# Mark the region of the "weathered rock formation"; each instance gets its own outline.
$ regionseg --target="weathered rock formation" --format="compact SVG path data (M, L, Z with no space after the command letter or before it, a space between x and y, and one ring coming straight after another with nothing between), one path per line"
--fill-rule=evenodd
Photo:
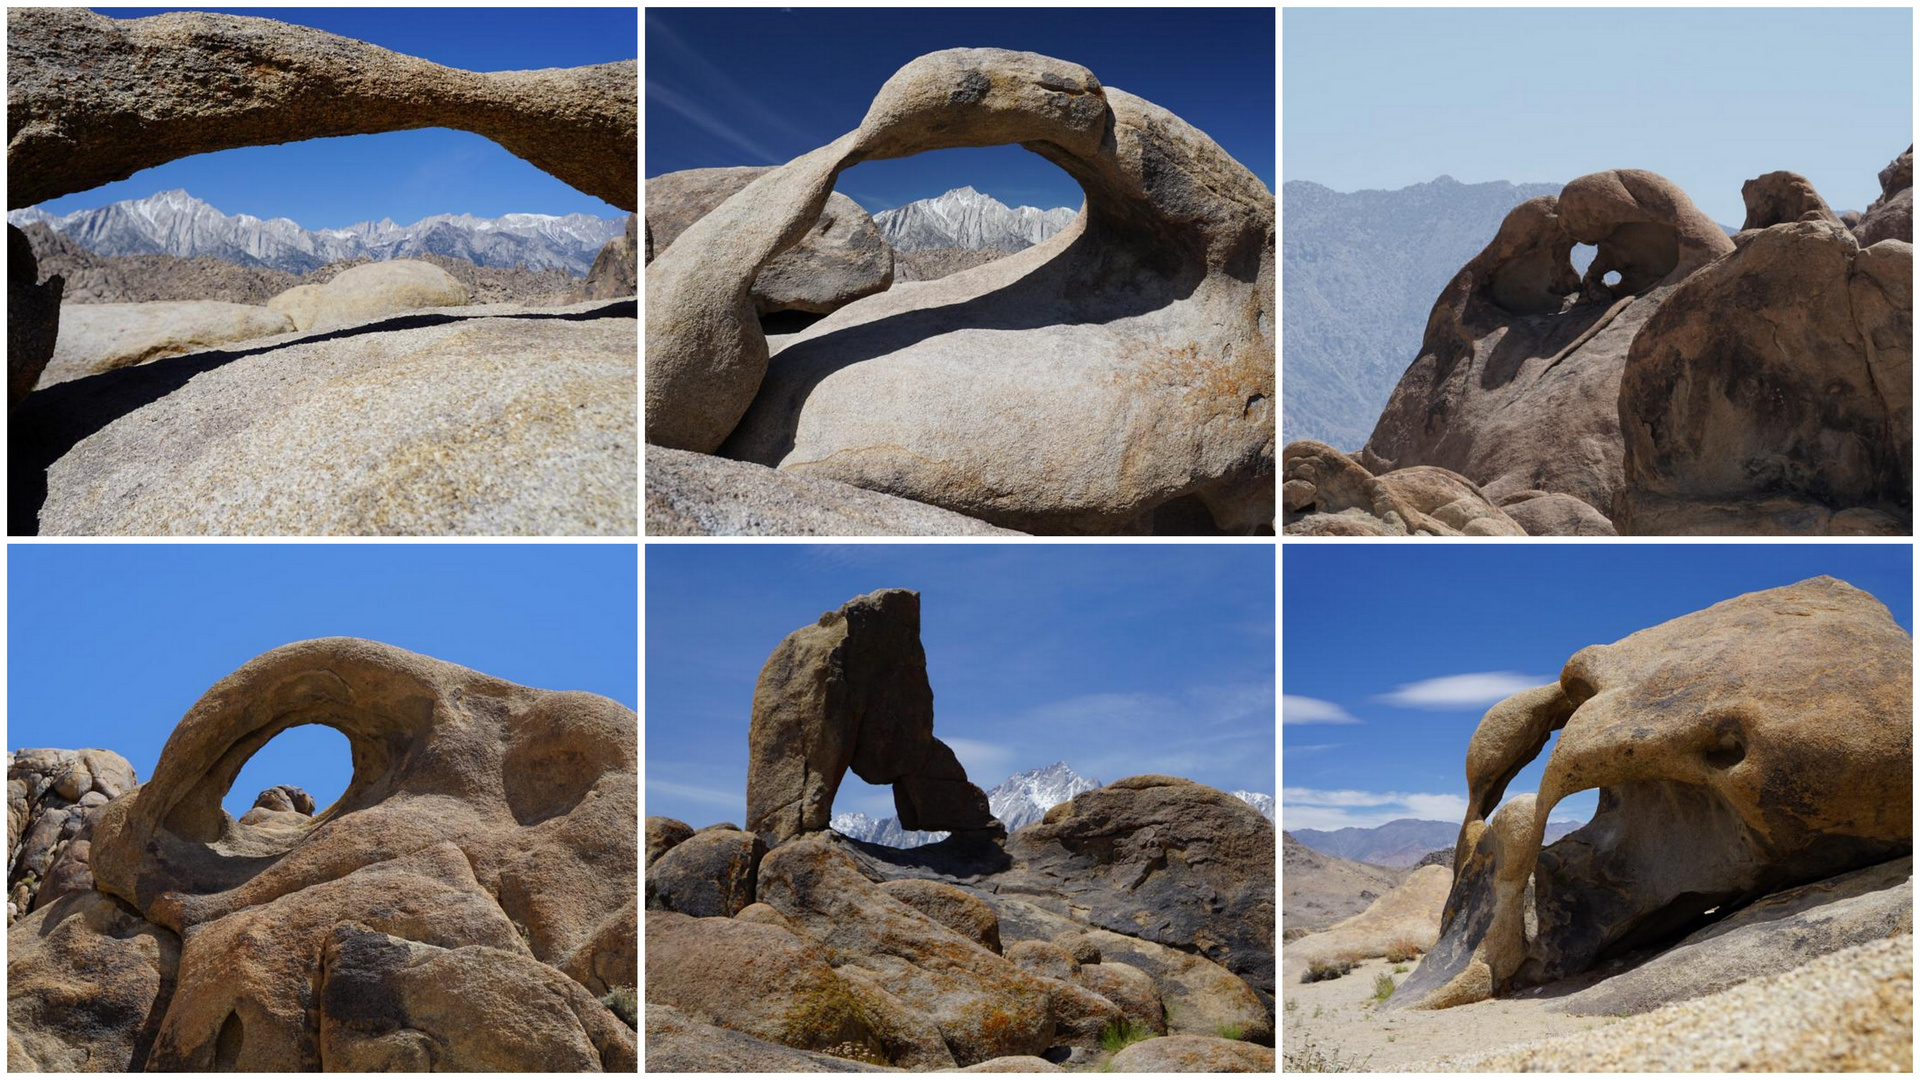
M835 191L829 197L817 220L798 243L770 261L755 278L750 291L757 311L762 315L782 311L829 313L862 297L886 290L894 281L895 254L870 216L852 199ZM774 170L769 166L683 170L647 179L648 264L669 248L689 227L759 177Z
M330 1067L354 1070L634 1070L636 1033L596 998L609 986L635 987L637 719L629 709L590 694L534 690L374 642L336 638L297 643L263 654L212 688L179 723L149 782L100 808L92 832L95 887L42 907L9 931L9 1067L276 1071ZM339 728L353 746L354 775L338 801L313 817L303 792L271 789L255 811L235 822L219 802L246 760L281 730L309 722Z
M835 794L848 768L868 784L892 784L897 812L903 829L1005 833L988 808L986 794L970 782L950 747L933 736L933 701L920 640L919 593L891 588L856 598L784 638L762 669L753 700L747 794L747 830L761 835L771 846L827 827Z
M1673 290L1632 341L1619 387L1619 416L1624 435L1623 479L1612 515L1624 532L1636 533L1906 534L1912 527L1912 244L1889 239L1864 249L1841 223L1815 214L1739 235L1736 250L1699 271Z
M582 297L589 300L614 299L636 295L638 274L637 264L638 240L636 234L637 215L631 215L628 219L625 233L608 241L596 257L582 288Z
M8 224L8 266L7 349L10 411L31 392L55 352L63 280L57 273L42 282L31 245L20 229Z
M1667 943L1775 892L1910 854L1912 839L1912 641L1873 597L1829 577L1816 579L1739 597L1571 657L1558 683L1518 693L1488 710L1468 750L1469 809L1463 823L1439 942L1391 1000L1393 1006L1447 1007L1582 972L1611 957ZM1586 826L1542 850L1542 831L1552 808L1569 794L1599 788L1599 811ZM1560 731L1537 793L1500 804L1507 784Z
M267 300L266 307L284 314L301 332L330 330L419 309L465 306L469 299L462 285L438 266L418 260L394 260L357 266L322 284L297 286Z
M107 750L24 749L10 754L8 776L9 854L8 877L8 924L68 893L91 889L90 844L95 810L138 784L133 768L122 756Z
M886 590L857 598L784 640L765 665L754 700L746 832L725 824L697 831L666 817L646 821L648 1066L689 1071L1051 1070L1062 1062L1164 1070L1272 1069L1274 901L1273 824L1243 800L1183 779L1140 775L1080 794L1009 838L932 729L931 697L919 635L918 593ZM905 850L854 841L826 828L834 791L848 767L870 782L892 782L904 825L955 833L936 844ZM1104 1058L1101 1043L1129 1023L1169 1044L1160 1054Z
M15 410L10 427L10 520L15 534L534 535L634 535L638 524L635 305L629 302L534 309L511 304L443 309L316 335L284 335L117 370L41 389Z
M647 430L650 443L753 461L927 503L1022 531L1101 533L1136 531L1256 532L1271 528L1273 487L1273 196L1262 183L1202 133L1159 107L1101 83L1089 70L1062 60L994 49L954 49L922 56L889 79L856 131L763 175L691 226L648 267ZM839 171L854 163L949 147L1014 143L1027 146L1075 177L1088 196L1077 223L1045 243L980 268L865 298L782 340L773 367L751 290L767 264L802 240L820 219Z
M1414 948L1423 952L1431 949L1438 938L1442 916L1452 881L1452 871L1451 866L1427 865L1412 869L1401 883L1376 899L1362 912L1288 944L1286 951L1288 973L1297 972L1315 959L1328 960L1349 957L1381 957L1396 949Z
M36 385L44 387L127 366L240 341L292 332L296 326L286 314L267 307L202 300L127 304L63 304L59 313L59 334L54 354Z
M1375 476L1352 458L1324 444L1304 440L1288 445L1283 454L1283 523L1288 534L1331 536L1388 536L1431 535L1528 536L1520 523L1492 503L1480 486L1447 469L1419 465Z
M1776 171L1748 181L1743 185L1742 194L1747 211L1740 231L1769 228L1774 225L1803 220L1839 221L1805 176L1789 171Z
M1416 464L1451 469L1480 485L1494 504L1517 491L1536 490L1572 495L1606 514L1621 485L1620 377L1629 343L1671 288L1701 266L1732 249L1732 242L1670 182L1642 170L1615 170L1577 178L1556 196L1537 197L1513 209L1488 247L1467 264L1435 304L1418 357L1397 386L1360 460L1377 475ZM1569 256L1574 243L1594 244L1598 253L1583 278L1573 272Z
M1899 156L1878 174L1883 193L1862 215L1855 229L1857 238L1863 248L1887 239L1898 239L1912 244L1912 145L1908 150Z
M431 127L455 128L479 134L583 192L629 211L637 211L637 64L631 61L578 68L481 73L450 68L336 35L262 18L185 11L122 21L75 8L16 9L8 13L9 210L96 187L190 154L305 139Z
M947 510L834 481L705 454L648 445L646 452L645 528L648 536L764 535L801 536L968 535L1020 535Z

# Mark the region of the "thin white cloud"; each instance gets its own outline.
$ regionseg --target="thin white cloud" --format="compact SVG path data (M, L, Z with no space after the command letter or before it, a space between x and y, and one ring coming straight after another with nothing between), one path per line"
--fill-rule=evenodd
M983 787L989 787L1010 774L1009 766L1012 760L1011 749L995 744L973 739L937 736L954 751L972 781Z
M1283 825L1289 829L1300 828L1332 830L1347 827L1370 828L1403 818L1457 822L1463 818L1467 807L1465 798L1457 794L1408 792L1376 792L1346 789L1290 788L1283 789L1281 800Z
M692 801L738 808L744 805L744 792L732 792L660 780L648 779L645 787L650 791L656 791Z
M1380 701L1409 708L1440 710L1454 710L1488 706L1514 693L1553 682L1552 678L1524 675L1511 672L1483 672L1438 677L1403 685L1391 692L1377 697Z
M1325 751L1339 748L1346 744L1310 744L1304 745L1282 742L1283 752L1291 754L1305 754Z
M761 144L697 104L676 92L650 80L646 84L647 99L661 104L679 114L704 132L751 154L764 163L783 164L788 159Z
M1282 696L1282 724L1358 724L1362 722L1338 704L1320 699L1298 695L1287 694Z

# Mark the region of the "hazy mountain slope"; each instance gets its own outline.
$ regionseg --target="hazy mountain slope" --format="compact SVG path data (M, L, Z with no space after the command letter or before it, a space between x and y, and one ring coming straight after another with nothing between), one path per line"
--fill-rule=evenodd
M1292 835L1301 843L1321 853L1383 866L1405 868L1416 866L1427 854L1453 846L1460 830L1460 823L1417 819L1398 819L1373 828L1350 827L1329 831L1306 829L1292 830ZM1545 832L1545 842L1549 843L1580 827L1584 823L1550 819Z
M1070 223L1079 211L1067 208L1044 210L1028 206L1012 208L968 186L951 190L936 198L917 201L872 216L890 245L900 252L937 248L994 249L1006 252L1019 251L1046 240Z
M386 219L338 229L309 230L286 218L264 220L247 214L229 215L177 188L147 197L55 217L35 207L12 211L7 218L14 226L43 223L89 252L105 256L168 255L185 258L208 256L237 265L301 273L341 260L415 258L431 254L460 259L485 267L524 266L531 270L561 269L576 277L585 276L603 245L624 231L625 219L572 215L509 214L494 220L463 215L435 215L404 227Z
M1370 903L1396 886L1405 871L1367 864L1319 852L1300 842L1292 833L1283 832L1282 897L1282 935L1298 936L1299 931L1319 930L1366 909Z
M1282 185L1283 443L1309 437L1351 452L1364 445L1395 384L1418 355L1429 311L1450 277L1489 242L1506 214L1517 204L1538 195L1558 193L1561 184L1493 182L1469 185L1444 177L1396 191L1337 192L1316 183L1297 180Z

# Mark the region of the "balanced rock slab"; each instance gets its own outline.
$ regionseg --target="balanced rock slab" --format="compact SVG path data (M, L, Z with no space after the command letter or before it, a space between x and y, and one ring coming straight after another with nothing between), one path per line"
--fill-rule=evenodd
M65 304L60 309L59 334L54 353L38 384L44 387L106 371L231 343L291 332L297 327L285 313L262 306L209 301L180 301L139 303Z
M469 303L465 288L442 268L421 260L395 260L365 264L348 269L323 284L297 286L270 298L265 306L286 316L298 331L329 330L425 308L457 307Z

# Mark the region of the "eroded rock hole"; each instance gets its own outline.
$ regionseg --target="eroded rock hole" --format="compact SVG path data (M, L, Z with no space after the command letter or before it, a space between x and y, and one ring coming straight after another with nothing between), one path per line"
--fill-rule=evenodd
M1595 245L1582 243L1575 243L1570 253L1570 261L1576 274L1584 276L1598 254L1598 250Z
M352 747L345 735L330 726L309 724L287 729L266 743L245 763L222 799L222 808L237 821L258 806L277 811L291 811L314 815L327 810L345 790L353 775ZM288 791L272 792L277 788L291 788L311 799L307 809L301 812L299 795Z

